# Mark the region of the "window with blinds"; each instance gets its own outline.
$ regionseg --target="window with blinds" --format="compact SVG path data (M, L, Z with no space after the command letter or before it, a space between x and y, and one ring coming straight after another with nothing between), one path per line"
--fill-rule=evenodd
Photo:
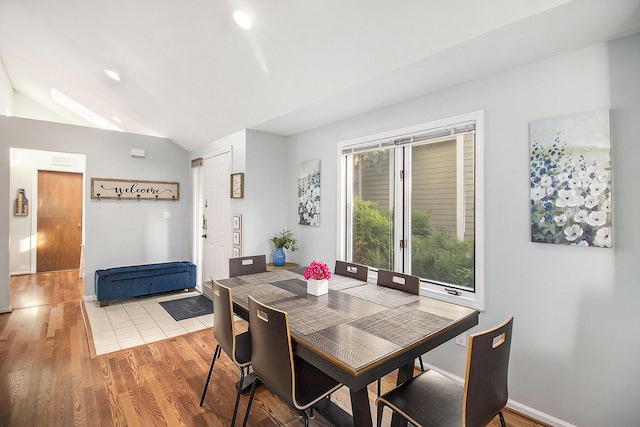
M482 200L481 164L477 160L482 158L482 137L477 130L482 129L483 114L480 112L452 119L400 130L340 144L343 189L340 206L340 258L368 265L375 271L378 267L421 276L423 292L442 296L459 298L467 305L477 307L482 306L482 254L476 249L482 247L482 211L478 209L478 200Z

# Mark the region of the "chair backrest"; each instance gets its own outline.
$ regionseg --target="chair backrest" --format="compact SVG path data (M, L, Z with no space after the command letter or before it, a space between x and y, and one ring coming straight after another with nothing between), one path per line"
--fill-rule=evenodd
M469 340L466 377L463 406L463 425L468 427L477 426L485 426L506 406L508 395L507 378L512 334L513 316L509 316L501 325L489 330L472 335Z
M257 376L282 398L295 407L294 400L294 365L289 323L287 313L262 304L249 296L249 320L251 331L252 355L252 367Z
M391 288L415 295L420 295L420 281L419 277L383 269L378 269L377 281L377 285Z
M223 285L212 279L213 289L214 323L213 330L214 336L226 354L237 364L235 348L236 344L235 335L235 330L233 314L232 295L230 288Z
M368 277L368 267L359 264L336 260L335 264L334 273L343 276L355 278L362 281L367 281Z
M266 255L255 255L253 256L248 256L233 258L229 258L229 277L234 277L243 275L259 273L267 271L266 268Z

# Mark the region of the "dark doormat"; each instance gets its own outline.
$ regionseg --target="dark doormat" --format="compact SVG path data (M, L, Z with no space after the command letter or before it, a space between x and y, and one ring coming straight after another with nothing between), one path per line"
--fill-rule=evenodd
M213 313L213 304L211 300L206 297L201 295L173 300L158 303L177 321L178 321L200 316Z

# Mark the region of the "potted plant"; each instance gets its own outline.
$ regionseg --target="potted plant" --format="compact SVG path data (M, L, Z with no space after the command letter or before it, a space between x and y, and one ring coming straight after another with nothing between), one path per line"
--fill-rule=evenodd
M304 279L307 280L307 293L318 296L328 293L328 281L331 277L331 272L327 265L323 262L316 262L314 259L304 272Z
M290 250L293 252L297 250L296 244L297 240L293 238L293 234L291 231L283 229L281 232L275 234L271 239L274 244L276 251L273 257L274 266L283 266L286 261L286 256L284 252L284 248Z

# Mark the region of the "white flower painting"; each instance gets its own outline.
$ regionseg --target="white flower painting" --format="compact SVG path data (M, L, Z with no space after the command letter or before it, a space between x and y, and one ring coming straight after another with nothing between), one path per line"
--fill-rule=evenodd
M593 111L530 122L530 188L531 242L594 247L611 247L611 194L610 118L608 108Z
M298 175L298 206L299 224L303 225L320 226L320 160L312 160L301 163Z

